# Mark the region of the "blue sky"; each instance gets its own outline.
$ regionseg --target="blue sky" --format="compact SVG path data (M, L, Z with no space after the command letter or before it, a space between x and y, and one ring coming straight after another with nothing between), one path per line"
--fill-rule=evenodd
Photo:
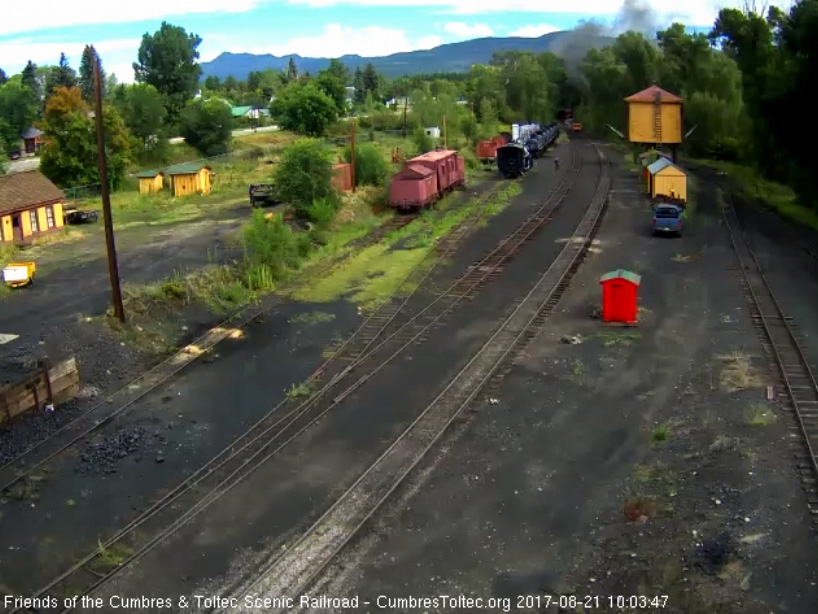
M84 44L94 44L108 72L115 72L120 82L133 82L131 63L135 60L142 34L157 30L163 19L197 34L204 40L199 49L202 61L209 61L224 51L330 57L353 53L372 57L486 36L538 36L551 31L573 28L580 20L594 19L613 23L622 6L622 0L364 0L143 0L105 3L100 0L40 0L36 12L25 2L5 0L0 21L0 65L9 75L20 71L29 59L38 64L57 64L61 50L66 53L72 66L77 69ZM690 26L709 27L721 6L738 6L738 0L686 0L656 0L651 3L652 18L662 27L676 19ZM630 6L638 6L639 0L629 0Z

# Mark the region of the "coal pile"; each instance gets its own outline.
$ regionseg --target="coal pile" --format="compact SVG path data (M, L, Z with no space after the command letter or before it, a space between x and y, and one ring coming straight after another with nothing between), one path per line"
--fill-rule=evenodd
M113 435L97 443L86 444L80 456L82 463L77 470L81 473L113 474L117 472L119 464L123 459L130 457L139 462L151 439L147 430L141 427L133 427L124 429Z

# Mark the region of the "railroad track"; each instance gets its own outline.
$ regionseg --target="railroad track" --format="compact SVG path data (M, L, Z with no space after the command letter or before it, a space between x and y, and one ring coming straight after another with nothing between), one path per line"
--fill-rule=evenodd
M552 218L581 170L581 153L574 149L572 171L552 193L540 209L511 235L481 260L482 266L473 267L422 310L403 324L395 323L401 310L429 276L440 261L455 250L470 226L477 224L483 217L478 210L469 222L439 244L436 253L411 272L402 285L412 289L400 303L387 305L375 312L313 376L314 382L323 377L329 380L322 388L289 410L277 411L289 402L280 403L221 453L143 513L62 574L34 593L38 597L70 591L72 595L85 595L106 583L121 570L137 561L207 507L298 436L316 420L338 405L354 390L361 386L373 375L423 336L461 301L474 296L500 268ZM106 553L116 546L125 546L132 555L114 569L104 569ZM355 382L336 396L329 396L348 376L359 376ZM384 355L395 346L399 346L388 356Z
M800 340L789 317L784 312L774 294L744 230L738 213L732 201L727 196L722 210L731 241L738 258L742 274L742 285L750 305L752 322L761 340L765 352L775 365L779 379L777 389L782 408L795 422L794 428L799 432L803 445L796 453L799 471L807 498L808 507L818 529L818 422L818 385Z
M264 315L273 306L266 300L261 305L244 308L194 341L181 351L153 368L53 433L47 438L30 447L0 468L0 493L7 492L41 467L125 412L135 403L234 332ZM375 244L388 234L406 226L416 219L420 214L408 214L395 216L355 243L355 249L362 249ZM325 274L352 255L351 250L340 257L333 259L308 276L311 280ZM479 198L481 202L488 200L500 190L503 185L499 183ZM107 413L100 411L104 408L110 409ZM362 327L372 324L367 320Z
M607 160L602 152L597 149L603 169L597 191L573 236L535 286L480 350L446 388L333 505L290 547L267 563L255 580L228 587L223 595L240 603L242 596L274 597L289 596L296 600L305 592L421 461L452 423L514 353L524 346L536 332L566 287L571 276L586 253L601 222L610 184ZM225 612L248 612L246 608L238 607L219 610Z

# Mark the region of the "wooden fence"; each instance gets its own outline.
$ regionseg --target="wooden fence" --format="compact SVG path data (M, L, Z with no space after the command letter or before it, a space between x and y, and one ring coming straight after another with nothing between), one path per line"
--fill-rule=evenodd
M77 395L79 391L79 374L75 359L72 357L53 366L42 363L36 372L17 382L0 388L0 423L11 420L18 415L31 409L43 409L48 402L56 406L69 400Z

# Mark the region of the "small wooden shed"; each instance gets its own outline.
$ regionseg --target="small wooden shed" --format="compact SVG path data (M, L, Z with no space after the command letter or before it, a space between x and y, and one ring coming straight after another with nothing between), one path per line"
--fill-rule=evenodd
M171 179L171 190L174 197L180 197L198 193L207 194L211 192L211 178L212 170L210 166L202 163L184 163L167 168L165 172Z
M602 321L629 324L636 323L638 316L637 291L641 283L641 275L622 269L617 269L602 276L599 281L603 288Z
M686 190L687 186L686 175L682 169L666 158L662 157L647 167L649 178L648 192L651 198L664 197L668 198L674 201L687 202L687 194Z
M139 181L139 194L151 194L156 193L162 190L163 186L164 172L157 170L147 170L135 174Z

